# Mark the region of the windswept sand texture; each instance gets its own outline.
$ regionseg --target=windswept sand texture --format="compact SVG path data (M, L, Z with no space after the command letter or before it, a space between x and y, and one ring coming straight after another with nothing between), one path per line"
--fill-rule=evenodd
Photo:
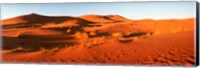
M65 16L55 17L46 16L35 14L30 14L21 16L4 20L1 21L2 27L3 46L2 55L2 61L6 63L56 63L79 64L105 64L140 65L159 65L190 66L194 65L195 61L194 39L195 23L195 19L191 18L183 19L173 19L153 20L149 19L137 20L130 20L118 15L97 15L91 14L78 17Z

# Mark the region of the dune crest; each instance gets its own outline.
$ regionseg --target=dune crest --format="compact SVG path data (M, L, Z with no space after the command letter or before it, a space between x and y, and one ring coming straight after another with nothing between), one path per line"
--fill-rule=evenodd
M79 18L83 19L94 22L105 23L113 22L124 21L129 20L119 15L98 15L90 14L88 15L79 16Z

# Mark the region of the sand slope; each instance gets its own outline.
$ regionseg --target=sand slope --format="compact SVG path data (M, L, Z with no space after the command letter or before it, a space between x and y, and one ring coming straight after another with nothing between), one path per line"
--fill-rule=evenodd
M31 21L27 19L21 19L27 21L22 27L18 27L22 24L15 22L18 20L8 19L11 21L16 21L11 23L4 21L3 23L9 23L11 24L3 25L2 33L3 39L2 62L6 62L39 63L50 63L87 64L117 64L140 65L183 65L190 66L194 65L195 61L194 40L194 23L195 19L191 18L185 19L156 20L147 19L141 20L134 20L126 19L118 15L110 15L106 16L94 15L87 15L78 17L68 18L64 17L61 22L54 22L63 18L58 17L53 17L43 16L35 14L31 14L29 15L25 15L30 17ZM41 24L36 27L29 27L37 24Z

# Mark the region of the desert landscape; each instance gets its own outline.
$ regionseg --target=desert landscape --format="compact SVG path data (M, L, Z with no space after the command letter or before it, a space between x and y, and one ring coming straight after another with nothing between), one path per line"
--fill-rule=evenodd
M49 16L32 13L31 14L23 15L7 19L1 20L2 32L2 51L1 49L3 63L38 63L61 64L98 64L121 65L153 65L157 66L161 65L172 66L193 66L195 63L195 28L195 18L173 19L162 19L158 20L150 19L143 19L139 20L129 19L119 15L107 15L87 14L80 16Z

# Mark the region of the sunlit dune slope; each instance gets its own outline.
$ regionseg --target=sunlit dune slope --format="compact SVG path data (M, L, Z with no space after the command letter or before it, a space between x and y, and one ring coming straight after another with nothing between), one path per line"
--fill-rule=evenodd
M89 15L85 15L78 17L82 19L83 19L94 22L103 23L116 22L120 21L124 21L129 20L121 16L117 15L104 15L106 16L98 15L91 14Z
M85 15L77 17L65 16L54 16L54 17L35 14L30 14L21 16L4 20L3 19L2 32L3 46L2 53L2 61L6 63L7 62L37 63L52 63L85 64L117 64L140 65L173 65L177 66L179 65L190 66L194 65L196 56L195 58L194 44L195 38L194 34L195 30L195 18L179 19L169 19L155 20L151 19L133 20L128 19L118 15Z
M71 21L75 23L72 23L72 26L76 24L83 26L89 24L93 23L94 22L87 21L79 18L68 16L56 16L54 17L41 15L33 13L31 14L29 14L13 18L5 19L7 20L2 20L1 24L2 23L4 25L10 26L9 25L21 27L34 27L49 26L50 28L49 24L59 25L61 25L57 27L63 27L62 23L63 24L65 25L65 22ZM16 25L11 25L14 24ZM70 25L69 23L68 25Z

